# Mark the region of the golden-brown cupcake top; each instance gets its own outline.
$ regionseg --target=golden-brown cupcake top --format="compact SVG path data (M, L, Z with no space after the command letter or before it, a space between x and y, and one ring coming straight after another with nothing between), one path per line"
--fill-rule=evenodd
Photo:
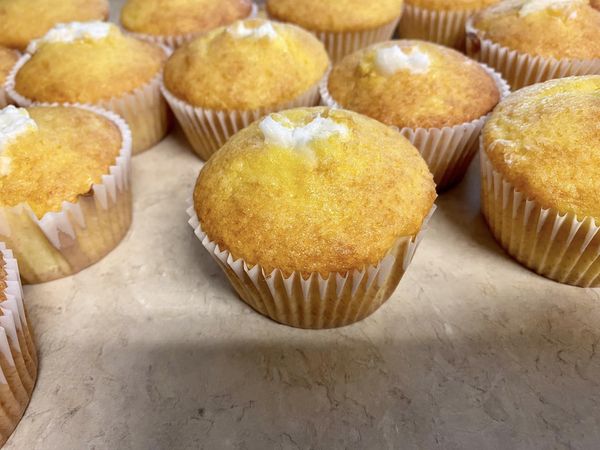
M165 35L170 36L205 32L249 16L252 10L252 2L248 0L127 0L121 12L121 22L124 28L130 31L154 35Z
M109 7L108 0L0 0L0 46L24 50L31 40L41 37L50 29L57 24L75 21L106 20L109 14Z
M411 5L430 10L447 11L459 11L481 9L498 2L499 0L406 0L406 3Z
M579 217L590 216L600 220L600 121L600 75L553 80L522 89L507 97L495 110L483 131L484 148L494 167L500 173L527 197L536 201L546 208L554 208L562 213L572 212Z
M400 237L416 235L436 198L432 176L417 150L397 131L374 120L349 111L321 108L299 108L269 115L236 134L206 164L199 175L194 194L194 205L203 229L210 239L251 265L259 264L269 271L278 267L286 273L295 271L329 273L358 269L381 260Z
M15 88L19 94L34 101L45 102L68 102L91 103L125 95L146 84L158 75L166 58L164 50L159 46L125 35L115 25L99 22L62 24L51 30L43 39L33 42L30 48L33 53L30 60L21 67L16 76Z
M329 65L329 59L321 42L308 32L296 26L257 19L249 19L212 31L181 47L172 55L165 66L164 77L165 84L169 91L177 97L195 106L220 110L246 110L277 105L292 100L307 91L323 77Z
M0 89L9 73L17 61L19 56L17 52L13 50L4 47L0 47Z
M474 25L483 37L504 46L527 54L546 57L574 59L589 59L600 58L600 11L592 8L587 0L505 0L477 14L474 19Z
M275 19L286 22L291 22L313 31L329 31L333 32L358 31L380 27L393 21L401 15L403 0L380 0L376 1L354 0L301 0L267 0L266 7L268 14Z
M456 51L439 45L422 41L400 40L376 44L347 56L334 66L328 81L328 89L332 97L340 106L369 116L389 125L414 128L437 128L456 125L477 119L491 111L499 101L500 93L493 79L479 64Z
M100 182L102 176L108 173L109 167L115 163L122 146L122 137L117 126L105 117L89 111L70 107L33 107L26 109L10 106L0 111L0 206L11 207L23 203L28 204L39 219L48 212L61 210L63 202L75 202L80 195L88 194L94 183Z

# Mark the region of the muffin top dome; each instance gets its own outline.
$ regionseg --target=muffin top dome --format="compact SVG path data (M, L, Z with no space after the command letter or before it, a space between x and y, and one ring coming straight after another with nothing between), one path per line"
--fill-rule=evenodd
M101 181L102 175L107 174L110 166L114 164L122 146L122 136L117 126L105 117L86 110L70 107L33 107L25 109L9 106L0 111L0 206L11 207L23 203L28 204L39 219L48 212L61 210L63 201L72 202L79 196L89 192L93 184Z
M179 35L205 32L220 26L226 25L249 16L252 10L252 2L248 0L127 0L121 12L121 22L124 28L130 31L154 35Z
M165 66L164 77L165 85L173 95L195 106L212 109L227 110L245 110L277 105L291 100L307 91L323 77L329 65L329 60L323 45L312 34L295 26L256 19L237 22L225 28L220 28L208 33L181 47L172 55Z
M328 81L328 89L331 96L340 106L367 115L387 124L399 127L424 128L451 126L477 119L491 111L499 101L500 93L493 78L477 63L456 51L439 45L422 41L400 40L376 44L347 56L334 66Z
M522 89L512 94L497 107L485 127L483 133L484 149L494 168L513 184L517 190L546 208L554 208L563 213L572 212L579 217L588 216L600 219L600 203L597 196L600 191L600 92L600 75L553 80Z
M473 21L474 27L481 32L482 37L514 50L536 56L573 59L587 59L600 58L600 11L592 8L587 0L505 0L477 14Z
M0 46L24 50L31 40L41 37L50 29L57 24L75 21L106 20L109 14L109 7L108 0L0 0Z
M266 7L269 16L282 21L295 23L307 29L315 31L330 31L334 32L353 31L359 31L379 27L391 22L401 15L403 0L379 0L375 2L360 0L305 0L301 1L295 0L267 0Z
M18 52L12 50L4 47L0 47L0 89L9 73L18 59Z
M241 258L251 265L259 264L268 271L278 268L289 274L294 271L327 273L353 270L380 261L400 237L413 235L418 232L436 197L434 182L426 164L417 151L399 132L374 120L349 111L318 107L293 109L267 116L232 137L202 168L194 193L194 205L204 232L223 249L228 249L236 259Z
M496 3L501 0L406 0L406 3L412 5L431 10L452 11L456 11L480 9Z
M15 82L15 90L21 95L31 100L41 102L77 102L82 103L95 102L124 95L149 82L158 74L166 57L164 50L160 47L134 38L124 34L114 25L102 22L90 22L82 23L75 22L59 25L51 30L42 38L31 43L28 50L32 54L30 59L17 71Z

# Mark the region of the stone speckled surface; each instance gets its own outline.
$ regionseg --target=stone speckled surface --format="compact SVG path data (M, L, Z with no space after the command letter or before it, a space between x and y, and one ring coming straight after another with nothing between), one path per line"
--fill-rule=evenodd
M5 449L160 449L183 448L226 449L540 449L591 449L600 446L600 291L563 286L533 274L506 256L490 235L478 211L478 167L475 163L464 183L440 198L432 225L409 270L392 299L370 318L350 327L325 331L304 331L277 325L242 304L187 225L186 204L201 163L188 149L179 131L152 150L134 158L135 219L125 241L103 261L71 278L24 289L40 352L40 371L36 390L24 418Z

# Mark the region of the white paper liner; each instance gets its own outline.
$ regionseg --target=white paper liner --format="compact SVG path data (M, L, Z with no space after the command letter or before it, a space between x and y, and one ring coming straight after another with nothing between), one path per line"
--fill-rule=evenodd
M122 96L87 104L115 112L127 122L132 134L132 154L138 154L149 149L157 143L166 135L169 125L169 110L160 90L162 69L150 82ZM33 55L29 53L24 53L6 78L4 88L8 95L18 106L25 107L38 103L18 93L15 86L17 73L29 60ZM166 56L171 55L171 49L163 46Z
M312 31L324 45L333 63L337 62L345 56L370 45L378 42L382 42L391 39L400 20L400 16L393 21L376 28L361 31L345 32Z
M585 60L557 59L531 55L510 49L484 37L484 33L473 26L473 16L467 20L466 27L467 39L467 54L471 57L492 67L501 73L514 90L533 84L553 79L579 75L600 74L600 58Z
M319 81L302 94L292 100L273 106L251 110L233 110L227 111L206 109L194 106L178 98L168 90L169 89L161 82L161 90L175 115L193 149L199 157L206 160L226 143L229 138L255 121L270 113L292 108L315 106L319 103Z
M482 128L492 111L472 121L450 127L436 128L417 128L403 127L399 132L412 143L419 151L426 162L434 178L438 191L447 189L462 180L478 148L478 139ZM480 65L493 78L500 95L500 101L510 93L510 87L500 74L484 64ZM320 85L320 93L323 105L333 108L344 108L333 99L328 89L329 72Z
M473 15L477 10L431 10L408 4L405 4L398 32L401 38L412 39L419 39L433 42L460 50L464 50L465 46L465 26L467 19Z
M374 266L368 266L363 269L344 273L332 273L325 278L317 272L304 277L300 271L287 276L277 269L268 274L259 264L251 267L241 259L235 259L228 250L223 250L204 233L193 205L186 210L190 218L188 222L203 245L226 274L242 300L258 312L280 323L299 328L316 329L340 327L360 321L378 309L393 293L413 258L415 252L423 237L430 219L436 208L435 204L424 221L418 235L399 238L382 261Z
M0 447L7 440L19 421L30 399L37 376L37 354L33 340L33 334L30 330L24 305L18 267L11 251L7 249L4 243L0 242L0 271L6 274L6 286L3 293L4 300L0 300L0 309L3 313L0 317Z
M17 256L20 262L22 279L27 283L39 283L71 275L98 261L113 249L123 238L130 226L132 214L130 181L131 167L131 132L124 120L113 112L89 105L56 104L37 104L33 106L67 106L79 108L93 112L107 118L117 126L122 136L122 146L114 164L110 166L107 174L103 175L100 183L93 184L88 194L80 195L76 202L63 202L61 211L47 213L39 220L29 205L22 203L13 207L0 207L0 241L6 242Z
M551 208L544 208L537 202L528 198L524 193L520 192L494 168L483 147L480 152L481 158L482 190L482 212L495 238L508 253L523 265L543 276L562 283L583 287L600 287L600 228L593 217L578 218L572 213L563 213Z
M134 32L127 30L121 23L121 27L129 34L139 39L156 44L168 47L174 50L184 44L191 41L205 33L191 33L167 36L168 35L154 35ZM257 16L258 12L258 6L254 3L252 3L252 7L250 15L246 18L253 18Z

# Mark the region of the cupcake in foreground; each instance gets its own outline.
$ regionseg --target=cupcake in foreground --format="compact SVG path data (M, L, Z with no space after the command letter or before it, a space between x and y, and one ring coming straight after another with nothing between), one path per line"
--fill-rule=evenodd
M325 104L331 107L340 107L358 112L400 129L401 133L419 149L434 176L438 189L444 189L461 180L478 148L478 137L487 116L509 89L499 75L454 50L435 44L422 41L401 40L377 44L349 55L333 67L328 79L321 85L321 95Z
M9 99L6 94L5 90L3 86L6 78L17 61L19 57L18 52L4 47L0 47L0 109L5 107L9 103Z
M165 66L163 92L196 153L206 160L226 142L231 135L267 113L297 106L313 106L319 103L319 83L325 75L329 65L329 59L323 46L313 35L295 26L256 19L235 22L232 26L216 29L179 48L171 57Z
M189 209L190 223L203 244L226 273L241 298L259 312L281 323L304 328L325 328L343 326L365 318L382 305L392 294L411 260L436 197L434 183L425 163L415 148L395 130L367 117L352 112L319 107L294 109L271 114L238 133L208 161L201 171L195 188L193 206Z
M497 107L484 129L482 143L482 209L493 235L509 254L527 267L547 277L560 282L585 287L600 287L600 203L597 196L600 191L600 135L598 126L600 114L600 76L564 78L525 88L511 95Z
M492 4L496 3L500 0L406 0L399 29L399 34L401 38L421 39L434 42L461 50L465 49L465 26L468 18L477 12Z
M123 34L115 25L101 22L82 23L74 22L56 26L42 38L31 43L26 54L21 58L6 81L5 87L9 95L20 106L28 106L35 102L69 104L90 104L114 111L126 120L132 131L134 154L147 149L162 139L167 132L168 124L167 106L160 92L160 80L163 64L167 57L165 50L159 46Z
M596 74L600 73L600 11L592 8L587 0L566 1L548 0L507 0L482 11L470 19L467 24L467 54L500 71L514 89L555 78L577 75Z
M41 37L57 24L75 21L107 20L109 15L109 0L0 0L0 46L11 48L24 51L31 41Z
M131 138L129 129L123 120L113 113L92 107L61 107L37 106L26 109L9 106L0 111L0 240L8 244L19 260L22 278L25 283L37 283L70 275L98 261L117 245L128 230L131 220L131 195L129 185Z
M172 47L177 47L201 34L221 26L227 25L235 21L249 17L253 12L254 7L251 0L127 0L121 11L121 23L124 29L134 33L140 38Z
M267 0L266 9L269 16L274 19L296 24L314 33L324 44L331 58L334 62L353 52L376 42L386 41L392 37L402 13L403 0L379 0L375 2L360 0L305 0L301 1L293 0Z
M27 315L23 301L18 266L10 250L6 248L4 243L0 242L0 403L2 407L0 411L0 446L4 445L14 430L21 418L30 400L37 376L37 353L34 345L33 336L27 320Z

